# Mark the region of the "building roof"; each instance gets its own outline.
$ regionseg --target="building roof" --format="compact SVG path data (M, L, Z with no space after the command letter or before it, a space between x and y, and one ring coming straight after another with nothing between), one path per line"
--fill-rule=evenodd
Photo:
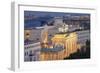
M53 53L58 52L63 50L65 49L61 47L57 48L59 47L55 48L57 47L53 48L43 48L42 47L41 52L48 52L46 53L51 52Z

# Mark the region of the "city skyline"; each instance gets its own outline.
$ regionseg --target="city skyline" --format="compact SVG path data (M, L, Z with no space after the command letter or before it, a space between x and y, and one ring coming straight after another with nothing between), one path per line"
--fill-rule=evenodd
M66 20L71 20L72 18L70 17L79 16L88 16L90 19L90 14L86 13L70 13L56 12L50 12L36 11L24 11L24 22L25 20L24 25L25 28L34 27L40 27L42 22L46 23L45 24L50 21L55 17L61 17L61 18L65 17L68 19Z

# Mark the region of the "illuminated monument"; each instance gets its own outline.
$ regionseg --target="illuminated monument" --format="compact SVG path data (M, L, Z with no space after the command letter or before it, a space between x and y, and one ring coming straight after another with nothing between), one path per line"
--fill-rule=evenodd
M77 40L78 40L77 35L75 32L68 32L68 25L64 23L64 24L61 25L63 26L58 28L59 32L60 33L56 33L51 39L51 44L49 44L48 37L48 31L46 27L46 30L45 28L43 33L42 36L42 45L41 43L42 48L41 49L40 60L63 60L65 58L71 56L69 55L77 51L78 47Z
M42 48L48 48L48 26L46 24L44 27L44 30L42 30L41 35L41 44Z

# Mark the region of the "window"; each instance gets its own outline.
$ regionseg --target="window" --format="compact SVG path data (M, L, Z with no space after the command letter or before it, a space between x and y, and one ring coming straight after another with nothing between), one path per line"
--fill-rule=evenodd
M27 55L26 51L25 53L25 57Z

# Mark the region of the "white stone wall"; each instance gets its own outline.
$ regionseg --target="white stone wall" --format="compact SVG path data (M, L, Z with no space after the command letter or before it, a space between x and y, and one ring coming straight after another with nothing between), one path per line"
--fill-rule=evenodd
M38 61L39 60L40 50L41 49L40 42L37 43L24 45L24 61L30 61L30 56L29 56L32 52L33 56L31 57L33 62L34 60Z

